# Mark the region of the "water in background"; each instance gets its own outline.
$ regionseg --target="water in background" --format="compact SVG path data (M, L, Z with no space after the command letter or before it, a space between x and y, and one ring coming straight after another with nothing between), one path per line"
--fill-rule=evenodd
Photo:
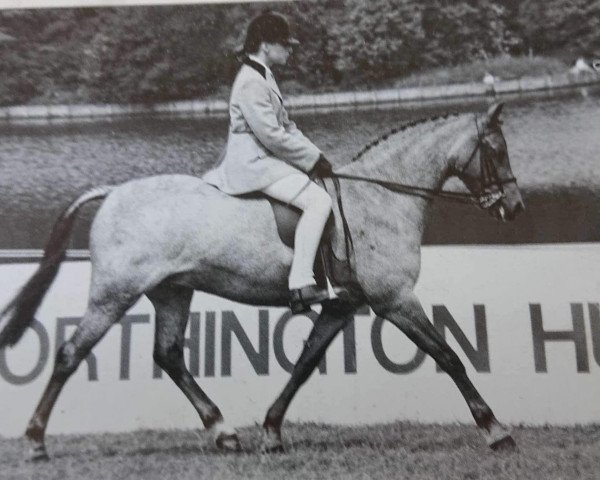
M0 124L0 248L39 248L43 246L54 219L71 200L87 188L101 184L116 184L133 178L162 173L181 173L200 175L213 165L225 142L227 130L227 118L138 117L88 121ZM425 243L510 243L600 240L600 203L596 197L600 187L600 88L510 100L505 108L503 130L506 136L514 172L525 195L528 211L522 218L510 225L501 225L472 207L436 202L430 227L425 236ZM450 111L484 111L487 105L479 100L460 105L434 104L409 108L401 106L292 115L302 130L339 166L347 161L365 144L385 131L410 120ZM73 241L73 247L86 248L89 221L96 207L88 206L84 210ZM460 188L457 182L449 186Z

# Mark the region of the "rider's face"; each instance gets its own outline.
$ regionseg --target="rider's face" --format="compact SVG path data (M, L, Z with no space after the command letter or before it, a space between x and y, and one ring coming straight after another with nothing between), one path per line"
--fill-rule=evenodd
M265 45L266 49L267 62L271 65L285 65L292 51L292 47L288 45L284 45L280 43L269 43Z

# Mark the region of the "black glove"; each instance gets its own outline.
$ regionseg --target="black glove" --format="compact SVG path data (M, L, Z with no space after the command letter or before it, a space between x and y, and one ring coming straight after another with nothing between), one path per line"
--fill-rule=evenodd
M322 178L327 177L331 177L333 172L332 168L332 164L327 160L325 156L321 153L319 158L309 173L310 177L320 177Z

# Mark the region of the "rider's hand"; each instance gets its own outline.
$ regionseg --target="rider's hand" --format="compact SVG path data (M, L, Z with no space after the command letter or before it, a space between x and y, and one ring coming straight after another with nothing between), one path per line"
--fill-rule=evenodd
M310 172L310 176L317 176L322 178L331 176L333 172L332 168L332 164L327 160L325 156L321 153L319 158Z

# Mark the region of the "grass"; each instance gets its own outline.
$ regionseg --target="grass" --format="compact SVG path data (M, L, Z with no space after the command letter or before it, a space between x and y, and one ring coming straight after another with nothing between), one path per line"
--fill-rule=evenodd
M48 446L52 461L42 464L27 464L22 459L26 446L23 440L0 439L0 457L3 465L0 474L1 479L142 479L146 480L171 479L183 480L192 479L360 479L482 479L542 479L547 480L570 479L597 479L600 471L600 426L550 427L514 427L513 434L520 448L517 453L494 453L487 448L473 425L425 425L401 422L382 425L349 427L309 424L288 424L284 426L286 453L269 456L260 454L260 431L258 427L243 428L239 432L245 451L240 454L223 454L213 447L207 434L194 431L142 431L118 434L49 436Z

